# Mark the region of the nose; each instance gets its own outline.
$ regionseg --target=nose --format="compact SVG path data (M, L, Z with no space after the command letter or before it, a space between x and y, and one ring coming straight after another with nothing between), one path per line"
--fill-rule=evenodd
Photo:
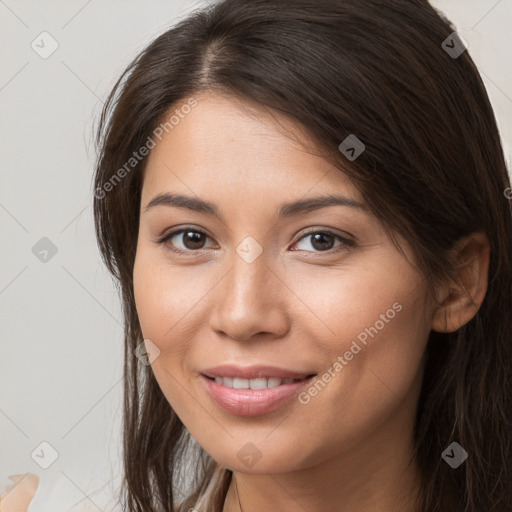
M290 324L287 316L286 297L290 292L283 282L278 270L269 267L269 263L264 252L253 261L249 263L235 252L232 257L231 268L215 288L214 301L215 306L211 318L211 326L216 332L233 339L240 341L250 340L256 335L264 335L269 338L283 336L287 331Z

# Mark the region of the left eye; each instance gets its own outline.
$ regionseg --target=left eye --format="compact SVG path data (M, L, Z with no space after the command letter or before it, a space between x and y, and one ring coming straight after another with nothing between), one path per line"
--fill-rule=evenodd
M300 242L309 238L311 239L310 246L318 250L314 252L328 252L332 250L336 251L341 246L349 246L353 245L352 241L345 238L329 231L314 231L306 234L302 236L296 244ZM333 247L334 240L337 239L342 242L337 246Z
M204 249L204 243L206 238L210 238L205 233L196 229L189 229L185 228L170 233L158 242L166 245L169 249L177 253L189 253ZM310 246L317 252L325 252L334 251L353 245L352 241L329 231L315 231L303 235L294 245L296 245L309 238L311 239ZM184 248L177 247L171 240L183 234L182 241ZM341 243L337 246L333 246L337 238ZM306 249L298 249L301 250L308 250Z

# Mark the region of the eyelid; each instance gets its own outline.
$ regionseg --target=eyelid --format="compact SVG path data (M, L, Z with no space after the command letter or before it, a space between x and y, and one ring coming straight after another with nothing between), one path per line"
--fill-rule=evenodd
M334 230L334 228L329 228L315 227L313 228L307 228L304 230L299 232L297 240L293 243L295 243L299 241L306 236L312 234L321 233L330 234L337 237L341 239L347 243L355 243L355 237L351 234L347 232L342 231L340 235L340 231Z

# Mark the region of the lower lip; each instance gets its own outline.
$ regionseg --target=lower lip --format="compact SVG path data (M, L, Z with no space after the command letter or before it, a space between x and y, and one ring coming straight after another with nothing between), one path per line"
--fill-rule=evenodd
M205 385L207 391L215 402L224 410L230 413L242 416L252 416L262 414L276 409L287 400L298 394L303 388L309 385L314 377L312 377L299 381L270 388L262 389L235 389L217 383L213 380L201 374L201 378Z

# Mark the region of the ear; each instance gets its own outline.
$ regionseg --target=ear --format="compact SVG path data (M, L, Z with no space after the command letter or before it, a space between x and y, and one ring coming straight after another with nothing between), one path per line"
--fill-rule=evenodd
M487 236L481 232L476 232L456 242L451 255L454 265L454 272L456 279L438 288L438 305L434 312L432 323L432 330L439 332L454 332L467 323L475 316L483 301L487 290L490 248Z

